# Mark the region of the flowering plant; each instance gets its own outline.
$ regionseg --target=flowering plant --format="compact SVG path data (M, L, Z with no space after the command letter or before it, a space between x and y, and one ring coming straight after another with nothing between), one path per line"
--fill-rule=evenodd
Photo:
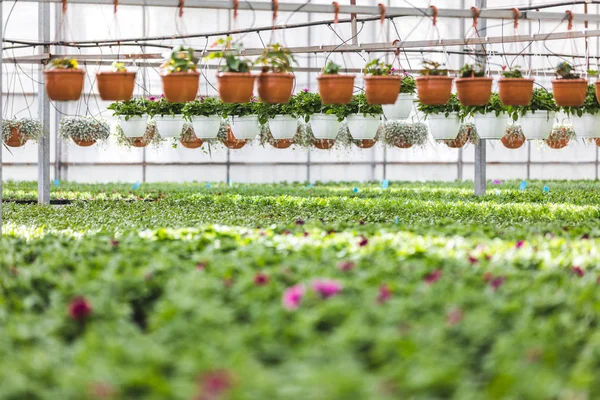
M79 117L63 117L59 124L59 136L64 139L75 139L85 141L103 141L109 138L110 132L110 128L106 120L96 118L92 116L83 116Z
M365 75L378 76L384 76L394 74L395 70L392 66L392 64L388 64L378 59L376 59L369 62L365 65L365 69L364 71Z
M335 75L339 74L340 68L340 66L334 62L333 61L329 61L325 67L324 66L323 73L325 75Z
M304 118L305 122L309 121L311 115L320 113L328 115L337 115L338 121L342 121L346 115L346 106L341 104L324 105L318 93L312 93L307 89L305 89L294 96L294 101L297 115Z
M159 67L165 70L167 74L178 72L190 72L196 70L199 58L194 55L194 50L191 48L186 48L182 46L174 47L172 51L164 53L163 57L167 60Z
M21 140L24 142L28 140L38 141L43 133L43 125L39 120L30 118L15 118L11 119L6 119L2 121L2 135L3 141L7 141L10 138L14 131L18 131L21 136Z
M479 64L465 64L460 70L460 76L463 78L480 77L484 77L485 73L485 71L483 65Z
M417 107L419 111L426 115L426 116L431 114L435 115L439 114L443 114L447 117L452 113L457 113L461 111L461 105L457 98L456 94L452 94L450 99L447 104L439 105L429 105L423 104L419 102Z
M231 37L227 37L226 39L220 38L211 46L214 47L218 45L223 46L223 50L215 51L211 51L208 56L205 57L205 60L223 59L226 63L220 66L220 72L245 73L249 72L252 66L252 62L250 60L241 58L241 52L243 48L240 43L233 43Z
M127 70L124 63L122 63L124 62L114 61L111 66L111 70L114 72L119 72L124 73L122 72L127 72Z
M426 124L419 122L414 123L410 122L396 121L387 121L384 127L384 135L380 138L383 143L389 146L395 146L399 143L422 147L427 144L428 136L428 130Z
M448 69L443 69L441 68L444 64L438 62L427 60L422 61L423 69L419 71L421 75L426 76L448 76Z
M262 72L287 73L293 72L293 68L292 64L297 62L296 61L289 49L282 47L278 42L265 48L263 52L256 61L256 64L262 65Z
M259 101L254 104L254 111L259 117L259 122L262 124L266 124L268 120L278 115L285 115L290 116L294 118L298 118L297 96L292 95L288 103L278 103L272 104Z
M502 76L506 78L523 78L523 74L520 66L517 66L511 67L507 70L506 71L507 66L502 66Z
M416 91L416 82L413 76L409 75L407 72L402 75L400 93L410 94L414 94Z
M148 113L148 102L150 101L142 98L135 98L130 100L124 101L120 101L112 103L106 108L113 111L113 116L123 117L126 121L135 116L140 117Z
M255 115L258 113L259 103L256 97L253 97L250 102L244 103L223 103L222 110L222 116L225 118L232 117L239 117L251 115Z
M191 102L185 103L182 109L182 113L186 119L191 120L192 117L197 116L210 116L221 115L223 108L223 104L218 98L212 97L204 97Z
M573 72L576 70L575 69L572 64L566 61L563 61L557 65L555 72L557 76L561 79L571 80L572 79L578 79L581 77L580 74Z
M51 59L47 67L47 69L51 70L54 69L77 69L78 67L78 63L76 59L74 58L65 57L63 58L57 58Z
M379 116L384 113L381 105L373 105L368 103L365 93L359 93L361 94L354 95L351 101L345 107L345 115L347 116L351 114L361 114L364 116Z
M157 116L173 116L182 114L182 110L186 103L174 102L169 102L163 94L159 99L151 98L143 100L145 105L147 114L152 117Z

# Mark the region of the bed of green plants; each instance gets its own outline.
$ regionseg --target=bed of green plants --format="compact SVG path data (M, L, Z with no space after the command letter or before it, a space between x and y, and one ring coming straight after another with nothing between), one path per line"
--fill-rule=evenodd
M6 183L4 188L3 225L5 235L0 243L0 399L417 399L591 399L599 392L600 340L600 199L598 182L529 182L526 189L511 181L490 185L488 196L473 197L471 183L393 183L385 190L379 183L291 185L141 184L82 185L62 183L53 187L52 199L72 202L44 207L16 202L35 199L35 183Z

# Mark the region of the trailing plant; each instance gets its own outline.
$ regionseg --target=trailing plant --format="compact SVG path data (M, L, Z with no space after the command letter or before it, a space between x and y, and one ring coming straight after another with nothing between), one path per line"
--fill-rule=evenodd
M522 78L524 77L520 66L517 66L511 67L507 70L506 71L506 66L503 66L502 76L505 78Z
M278 43L270 45L265 48L263 52L256 61L256 65L262 65L262 72L285 73L289 73L293 72L293 63L297 63L289 49L283 47Z
M409 75L408 73L404 73L401 77L402 77L401 84L400 93L410 94L414 94L416 91L416 82L413 76Z
M203 116L207 117L212 116L220 116L223 111L223 102L219 98L211 97L203 97L192 102L185 103L181 111L185 119L191 121L193 117L199 116Z
M73 139L85 141L104 141L108 139L110 135L110 127L106 120L89 116L80 116L78 117L64 117L60 120L58 134L63 139Z
M571 140L576 137L576 133L572 125L568 124L555 124L548 138L544 140L551 141L560 141L566 139Z
M579 107L561 107L567 115L576 115L580 117L586 114L595 115L600 113L600 105L597 99L596 93L596 89L594 84L590 84L587 88L586 98L583 106ZM600 129L600 127L597 128Z
M339 73L341 66L332 61L329 61L323 70L322 74L327 75L335 75L339 74Z
M62 57L64 58L52 58L46 68L46 69L50 70L55 69L77 69L78 67L78 61L74 58L66 57Z
M187 72L196 71L197 65L199 58L194 55L194 49L181 46L174 47L170 52L165 52L163 55L165 62L159 67L168 73Z
M305 122L308 122L312 114L318 114L335 115L340 122L346 117L346 105L341 104L323 105L319 94L311 92L306 88L294 96L294 100L296 109L296 114L304 119Z
M493 113L497 117L503 114L508 114L508 107L503 105L498 94L493 92L487 105L483 106L461 106L460 116L463 119L470 116L472 117L476 114L489 114Z
M147 114L151 117L162 116L160 117L181 115L183 112L183 108L187 103L175 102L169 102L163 95L159 98L151 97L144 100L145 105Z
M552 93L543 88L534 88L532 95L532 100L528 106L510 106L507 108L509 116L516 122L520 116L524 116L529 112L534 113L538 111L555 112L559 110L559 108L556 104Z
M391 147L396 146L397 143L408 144L413 146L422 147L426 145L428 141L428 132L427 125L421 122L388 121L384 124L384 135L382 135L381 140L384 144Z
M365 75L372 76L386 76L394 74L395 70L392 65L384 62L379 59L374 59L366 64L364 71Z
M223 103L222 110L222 114L223 118L234 117L239 117L251 115L256 115L258 111L259 104L261 104L256 97L253 97L251 102L245 103Z
M259 101L255 103L254 108L254 113L258 115L260 124L266 124L268 120L278 115L283 115L290 116L297 119L298 115L297 96L292 95L288 103L278 103L272 104Z
M381 105L373 105L368 103L366 95L363 93L359 93L361 94L354 95L351 101L345 107L345 112L346 116L353 114L361 114L364 116L379 116L384 113Z
M423 68L419 71L422 76L448 76L448 69L441 68L444 64L438 62L427 60L422 61Z
M2 120L2 137L5 142L12 136L13 130L20 132L22 142L29 140L37 142L43 134L43 125L39 120L31 118L15 118L11 119L6 119Z
M459 72L461 77L463 78L478 77L484 77L485 75L485 71L483 65L479 64L465 64L460 70Z
M447 117L452 113L460 113L461 109L461 105L456 94L452 94L450 99L447 104L439 105L428 105L417 102L417 106L418 110L427 116L432 114L434 115L443 114Z
M134 98L130 100L114 102L109 105L106 109L113 111L113 116L123 117L126 121L133 117L141 117L148 114L148 104L149 100L142 98Z
M522 142L525 138L523 133L522 126L519 124L514 123L508 125L504 135L503 140L506 140L510 144L514 144Z
M259 141L260 145L264 147L275 144L276 140L274 139L272 135L268 124L262 124L261 127L261 131L259 137ZM305 141L304 137L306 133L305 130L305 125L301 123L298 123L296 133L293 139L292 147L310 147L312 144L306 144L305 146Z
M227 38L220 38L210 47L221 46L224 48L219 51L212 51L203 59L207 60L222 59L226 62L219 67L219 71L229 73L248 73L253 65L252 61L246 58L242 58L241 54L243 47L241 43L232 41L232 37L228 36Z
M566 61L563 61L557 65L555 72L559 79L565 79L567 80L578 79L581 77L580 74L574 72L575 70L573 66L573 65Z
M164 140L160 136L156 128L156 122L151 119L147 121L146 129L141 139L150 145L159 146ZM120 146L129 148L133 147L132 142L135 138L126 137L120 125L116 125L114 133L115 142Z

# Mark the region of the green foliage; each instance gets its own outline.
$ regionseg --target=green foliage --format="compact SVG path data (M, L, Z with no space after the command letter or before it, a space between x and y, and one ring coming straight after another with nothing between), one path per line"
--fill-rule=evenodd
M215 97L202 97L201 99L186 103L185 104L182 109L182 113L187 120L191 121L192 117L197 116L210 116L221 115L223 110L224 105L220 99Z
M508 78L523 78L523 74L521 70L521 66L513 66L515 67L510 67L508 71L507 70L503 70L502 75L503 77Z
M534 88L531 103L527 106L509 106L507 109L510 116L515 122L520 116L524 116L528 112L535 113L536 111L549 112L554 112L559 110L559 108L556 104L552 93L543 88Z
M13 129L17 129L20 133L22 137L22 140L32 140L36 142L40 139L43 133L43 125L39 120L31 118L15 118L11 119L2 119L2 137L5 142L11 135Z
M443 114L447 117L452 113L459 113L461 110L461 105L456 94L452 94L450 99L447 104L441 105L426 105L419 102L417 103L417 107L419 111L426 115L434 114L435 115L439 114Z
M387 145L393 147L399 142L405 144L410 144L419 147L424 147L428 141L428 132L427 125L421 122L412 123L414 122L394 121L386 121L384 128L385 133L382 138L382 142Z
M64 117L60 120L58 134L63 139L75 139L87 141L103 141L107 140L110 134L110 128L107 122L103 119L90 116L83 116L79 117Z
M146 113L151 117L158 116L170 116L181 115L183 112L183 108L187 103L169 102L163 95L160 99L145 99L144 101L146 109Z
M448 69L440 69L445 64L439 63L434 61L424 60L422 64L423 64L423 69L419 71L422 76L448 76Z
M329 61L323 70L323 74L326 75L338 75L341 67L333 61Z
M364 71L365 75L376 76L384 76L391 75L394 71L392 64L388 64L383 61L379 59L374 59L366 64Z
M416 91L416 82L413 76L412 76L408 74L403 74L401 84L400 93L410 94L414 94Z
M557 66L555 71L556 75L560 77L560 79L578 79L582 76L579 76L581 75L574 72L575 70L573 66L568 62L564 61L560 63Z
M107 106L107 109L113 111L113 116L123 117L126 121L135 116L140 117L144 115L148 114L148 104L151 101L143 98L134 98L130 100L114 102ZM150 107L152 108L152 104Z
M52 69L77 69L78 67L78 63L76 59L74 58L65 57L61 58L55 58L51 59L47 67L47 69L51 70Z
M217 46L223 47L223 50L217 51L211 51L205 60L223 59L226 63L220 66L220 72L243 73L251 72L252 63L250 60L242 58L241 54L243 47L240 42L232 42L232 39L229 35L226 39L220 38L214 43L212 47Z
M258 112L259 102L257 98L253 97L250 102L244 103L223 103L222 108L223 118L233 117L238 117L252 115L256 115Z
M586 114L597 115L600 111L600 105L598 102L596 94L596 89L594 84L589 84L587 90L586 97L584 105L580 107L563 107L562 109L569 115L576 115L580 117Z
M493 92L487 105L483 106L461 106L461 110L460 114L463 119L468 116L473 116L476 114L489 114L493 113L497 117L504 114L508 113L508 107L503 105L498 94Z
M285 115L297 118L299 114L298 113L297 96L293 94L288 103L269 104L259 101L255 104L254 113L258 115L260 124L266 124L268 120L278 115Z
M331 105L323 105L319 93L313 93L307 90L304 90L295 95L296 112L298 116L303 117L305 122L309 121L311 115L320 113L328 115L337 115L338 121L342 121L347 115L346 105L339 104Z
M354 95L350 103L345 106L346 112L346 116L353 114L361 114L364 116L379 116L383 114L383 110L381 105L373 105L368 103L365 93L359 93L361 94Z
M256 61L256 65L262 65L262 72L289 73L293 72L293 65L296 61L289 49L283 47L278 43L270 45L265 48L263 52Z
M462 78L479 77L484 77L485 75L485 71L483 65L479 64L465 64L460 70L460 75Z
M194 50L180 45L173 48L172 51L164 53L165 62L159 67L168 73L183 72L188 72L196 70L199 58L194 55Z

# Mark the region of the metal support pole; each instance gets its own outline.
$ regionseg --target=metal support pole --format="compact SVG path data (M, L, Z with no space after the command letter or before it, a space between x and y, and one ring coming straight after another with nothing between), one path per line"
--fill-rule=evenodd
M147 158L147 151L146 147L143 147L142 152L142 182L146 184L147 162L146 164ZM142 7L142 27L143 35L146 36L147 34L147 8L145 4ZM148 85L149 80L148 77L148 68L142 68L142 81L143 89L150 91ZM142 46L141 48L144 53L146 52L146 47Z
M357 15L358 14L355 13L351 14L351 24L352 40L352 44L354 45L358 45L357 28ZM353 6L357 5L356 4L356 0L350 0L350 4Z
M43 72L43 66L40 66L39 74L38 97L38 110L43 128L43 133L38 144L38 204L50 204L50 106L49 99L45 90L45 80ZM38 35L40 41L46 42L50 40L50 4L45 2L38 3L38 16L39 20ZM45 46L40 50L46 54L50 51L49 46Z
M2 174L2 154L3 148L0 148L0 237L2 234L2 199L3 195ZM3 69L2 60L3 51L0 51L0 110L2 110L3 88L2 82L4 78L3 75ZM4 1L0 0L0 39L3 39L3 29L4 31L3 22L3 15L2 10ZM2 130L2 114L0 111L0 133Z
M480 139L478 144L475 147L475 155L474 159L475 163L474 168L474 190L476 195L480 196L485 195L486 191L486 140ZM485 38L486 24L487 26L485 19L480 19L478 23L478 29L481 35ZM476 0L476 6L481 9L486 7L487 0ZM485 56L485 49L482 45L483 56L479 57L481 63L484 65L486 61Z

